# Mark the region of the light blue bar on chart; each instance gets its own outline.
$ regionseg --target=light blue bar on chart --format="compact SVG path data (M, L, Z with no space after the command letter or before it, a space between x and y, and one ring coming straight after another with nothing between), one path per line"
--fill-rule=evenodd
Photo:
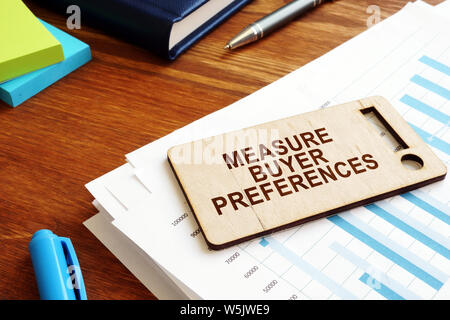
M445 274L430 265L404 248L397 245L391 240L372 228L347 213L345 219L340 216L329 217L328 219L347 232L393 262L423 281L438 291L448 278Z
M375 204L370 205L364 206L373 213L409 235L430 248L450 260L450 250L443 245L429 237L425 234L414 228L397 217L391 212L393 208L392 207L390 212L382 208Z
M265 238L262 238L259 243L261 246L265 247L270 244L268 242Z
M447 203L443 203L427 193L422 191L419 189L412 192L411 193L418 197L422 199L442 212L449 216L450 216L450 200L448 197L447 199Z
M277 253L283 257L299 269L308 274L315 280L321 284L326 287L332 292L337 295L343 299L354 300L358 298L344 288L321 272L304 260L299 256L274 238L266 238L265 241L267 241L269 246L273 251Z
M442 140L434 136L429 133L410 123L409 124L424 141L430 145L436 148L449 155L450 155L450 144L449 144Z
M337 242L333 242L329 247L342 257L350 262L358 268L371 275L372 277L377 279L378 281L386 283L389 287L399 295L409 300L420 300L421 298L399 283L395 280L388 276L383 272L374 267L369 263L354 253Z
M449 276L444 272L432 265L427 261L423 259L418 255L413 253L406 248L398 244L394 241L374 228L370 226L366 223L362 221L352 214L348 214L344 216L348 222L360 230L368 235L388 248L428 274L436 279L443 284L448 280Z
M447 99L448 100L450 100L450 90L447 89L433 82L418 75L414 75L411 79L412 82L423 87L428 90L433 92Z
M444 211L446 209L436 205L431 201L432 198L425 193L421 192L417 192L413 193L405 193L400 196L409 201L442 221L450 225L450 215Z
M420 58L419 61L449 76L450 76L450 67L442 63L427 56L424 56Z
M399 295L382 283L377 280L373 278L368 274L364 273L360 278L359 280L367 285L387 299L390 300L405 300L404 298Z
M445 125L449 125L450 123L450 116L414 98L406 94L399 100L403 103L415 109L420 112L421 112L442 123Z
M450 239L444 236L423 224L397 208L386 201L378 201L377 205L390 213L409 225L422 233L436 242L440 244L449 250L450 250Z

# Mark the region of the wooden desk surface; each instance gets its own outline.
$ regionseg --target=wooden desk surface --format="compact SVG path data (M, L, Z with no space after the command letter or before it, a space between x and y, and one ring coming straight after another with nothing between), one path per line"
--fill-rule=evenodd
M0 263L0 299L39 299L28 249L28 244L34 232L47 227L59 235L72 238L81 265L89 299L156 299L81 223L96 213L91 203L92 197L83 185L124 163L124 155L197 119L226 106L246 96L320 56L367 29L366 22L369 16L366 11L369 5L379 5L383 19L396 12L406 4L408 0L345 0L325 5L260 42L233 53L224 52L223 46L230 38L248 24L288 2L287 0L255 0L172 63L156 58L145 50L116 39L100 31L82 24L81 30L68 31L65 25L65 17L25 1L37 16L90 44L94 60L15 109L10 108L0 100ZM429 0L432 5L440 0Z

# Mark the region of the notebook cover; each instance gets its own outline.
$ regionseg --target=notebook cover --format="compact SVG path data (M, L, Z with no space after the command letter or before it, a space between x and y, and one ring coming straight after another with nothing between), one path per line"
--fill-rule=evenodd
M26 6L19 0L0 0L0 83L64 60L64 56L61 44L46 29Z
M81 8L82 22L86 21L91 24L121 37L131 42L136 43L167 59L174 60L183 52L242 7L252 0L237 0L216 15L169 51L169 40L172 27L174 23L181 20L207 2L208 0L93 0L33 0L57 9L59 13L66 15L68 5L77 5Z
M41 20L43 26L61 43L66 59L61 62L33 72L27 74L6 82L0 85L0 99L13 107L17 106L65 76L91 60L91 54L90 47L83 42L60 30Z

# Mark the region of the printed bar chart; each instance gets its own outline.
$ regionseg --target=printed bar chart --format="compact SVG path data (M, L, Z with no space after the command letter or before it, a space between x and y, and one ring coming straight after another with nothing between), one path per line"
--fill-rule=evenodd
M446 99L450 100L450 90L447 89L423 77L418 75L414 75L411 79L411 83L412 82L424 88L441 96Z
M396 244L387 238L381 235L375 230L374 230L355 219L351 223L349 218L343 219L340 215L327 218L336 225L384 256L420 279L438 291L447 279L447 276L422 260Z
M400 101L413 108L419 111L440 122L445 125L448 125L450 122L450 116L424 103L419 100L414 98L407 94L401 98Z
M356 297L348 291L322 273L313 266L308 263L288 248L273 238L263 238L259 244L264 245L271 247L270 248L278 254L286 259L299 269L312 276L313 278L339 296L343 299L356 299Z
M372 204L365 207L375 214L411 236L412 237L434 250L448 259L450 259L450 250L442 244L436 241L424 233L413 227L400 218L406 218L400 214L402 213L397 210L397 214L393 213L396 211L391 205L387 204L382 208L376 204ZM390 210L389 212L383 208L389 208Z
M437 201L433 199L429 196L422 192L415 191L414 193L406 193L400 196L417 206L449 225L450 225L450 216L449 209L444 206Z
M379 293L387 299L390 300L405 300L405 299L396 293L384 284L373 278L369 275L369 274L365 273L361 276L360 281L366 284L372 288L374 290Z
M450 144L444 141L416 126L410 123L409 123L412 128L417 132L417 134L431 146L434 147L447 154L450 155Z
M424 55L418 60L428 66L445 74L448 76L450 76L450 67L436 60Z
M411 300L418 300L421 298L415 294L393 279L354 253L337 242L333 242L329 247L342 257L352 263L356 267L364 271L364 274L368 274L373 279L378 278L377 281L380 282L381 280L389 284L390 289L396 292L395 296L400 296L406 299ZM358 279L361 281L361 278Z
M411 241L419 243L433 252L432 257L439 256L446 260L450 260L450 239L446 236L410 215L411 210L422 210L445 225L450 226L450 208L448 204L443 202L420 190L417 190L400 196L412 205L414 209L398 208L388 201L382 201L366 206L355 213L347 212L325 219L333 224L334 228L340 228L352 236L351 242L358 241L391 262L393 266L398 266L405 272L412 275L422 283L438 292L448 280L449 276L446 272L447 268L441 269L429 263L429 258L425 259L377 230L367 222L359 219L360 210L365 210L375 217L381 219L395 230L409 237ZM297 254L293 249L297 243L289 237L283 243L271 237L262 238L258 243L260 247L271 250L297 268L311 276L313 280L318 282L327 288L334 294L344 299L350 299L355 296L351 290L344 289L344 283L353 277L384 298L390 300L421 299L420 295L409 288L413 281L401 282L375 266L359 255L358 251L352 251L337 239L328 246L337 255L330 260L330 264L339 257L350 263L354 268L345 282L340 283L327 276L325 271L307 262L302 254ZM450 155L450 144L443 138L450 122L450 116L447 112L446 104L436 108L426 96L415 94L413 87L408 86L405 93L400 94L399 101L409 108L423 114L426 123L429 118L440 123L444 126L432 135L422 125L410 122L411 127L431 146L441 151L446 155ZM450 100L450 91L438 81L419 74L413 75L410 79L412 84L417 85L426 90L427 94ZM420 64L439 72L443 77L450 76L450 67L443 63L426 55L422 55L418 60ZM296 233L295 229L292 234Z

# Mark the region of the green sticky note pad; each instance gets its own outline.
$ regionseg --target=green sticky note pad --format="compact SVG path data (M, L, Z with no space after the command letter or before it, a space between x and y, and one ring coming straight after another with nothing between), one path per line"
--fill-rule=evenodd
M59 62L64 61L64 53L61 45L56 39L39 21L29 9L25 6L21 0L0 0L0 83Z

